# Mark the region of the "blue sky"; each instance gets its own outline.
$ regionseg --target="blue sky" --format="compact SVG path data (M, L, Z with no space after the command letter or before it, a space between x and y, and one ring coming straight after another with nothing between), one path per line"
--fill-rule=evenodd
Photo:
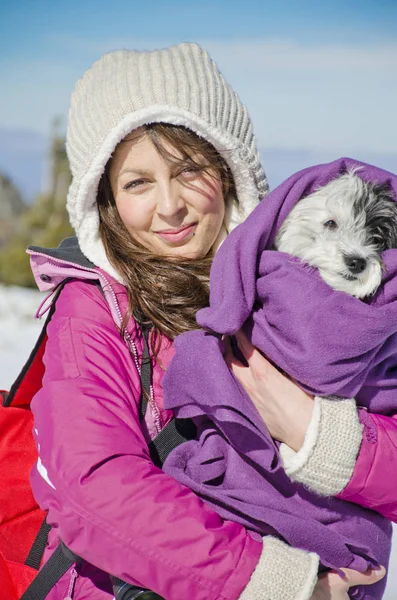
M0 1L0 169L8 169L18 182L27 175L18 171L2 140L9 142L15 131L15 146L24 142L22 132L29 132L29 145L32 146L32 134L43 137L35 144L42 149L42 138L49 134L52 118L62 116L65 124L71 91L76 81L89 66L105 52L119 48L153 49L182 41L197 41L208 49L223 73L246 104L252 117L259 146L268 153L275 149L288 152L290 157L307 156L309 160L326 160L348 155L397 171L397 120L395 116L397 101L397 0L284 1L250 0L204 0L197 2L174 0L55 1L43 0ZM292 158L273 180L277 183L292 170L307 165ZM36 193L37 178L32 190Z
M395 145L391 133L397 133L393 128L385 138L373 131L374 140L360 133L366 112L370 118L378 105L381 127L385 127L397 98L397 82L391 71L397 68L397 2L366 0L302 1L230 0L203 0L199 3L179 0L77 1L23 0L0 2L0 71L2 93L0 97L0 126L48 132L50 120L57 114L66 115L70 94L76 80L102 53L119 47L154 48L185 40L199 41L209 49L223 72L247 104L258 130L261 144L293 147L336 146L344 118L348 124L347 133L357 139L356 146L390 150ZM289 132L283 131L283 122Z
M385 39L395 39L395 28L397 20L397 3L393 0L334 0L328 3L317 0L290 0L277 2L262 0L202 0L194 3L187 0L130 0L121 1L69 0L65 2L56 2L48 0L22 0L15 2L0 2L0 55L13 57L40 56L51 48L46 44L50 34L56 35L71 34L93 40L99 36L160 39L170 37L174 41L207 37L221 39L283 36L303 41L329 41L342 40L349 41Z

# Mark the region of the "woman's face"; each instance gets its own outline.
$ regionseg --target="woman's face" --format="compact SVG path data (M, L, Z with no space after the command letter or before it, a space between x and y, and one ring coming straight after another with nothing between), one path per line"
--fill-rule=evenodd
M196 259L204 257L215 243L222 226L225 210L221 180L198 169L187 168L182 164L170 164L160 155L147 134L136 137L126 138L115 150L110 169L110 181L117 209L124 224L135 240L154 253L171 256ZM175 154L175 150L164 143L165 149ZM193 157L199 162L199 157Z

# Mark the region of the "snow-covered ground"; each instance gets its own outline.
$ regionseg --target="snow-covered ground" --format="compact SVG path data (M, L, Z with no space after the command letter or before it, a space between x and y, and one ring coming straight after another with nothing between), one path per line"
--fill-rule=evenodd
M0 389L8 389L17 376L35 343L41 328L41 322L33 318L38 307L44 296L35 290L13 287L0 286Z
M8 389L21 370L31 351L42 327L42 322L33 318L36 311L44 296L37 291L14 287L4 287L0 283L0 389ZM397 596L397 543L392 555L389 570L389 580L384 600L396 600Z

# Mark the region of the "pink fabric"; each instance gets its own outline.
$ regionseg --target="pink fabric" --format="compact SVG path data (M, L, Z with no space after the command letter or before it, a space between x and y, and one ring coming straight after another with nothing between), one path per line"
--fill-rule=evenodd
M74 600L107 600L112 597L104 572L109 572L131 583L150 588L168 600L238 599L258 561L262 547L241 525L223 520L193 493L152 464L139 420L140 383L134 360L116 328L107 303L97 287L81 281L67 283L57 302L55 313L48 327L48 341L44 359L46 370L42 389L33 400L36 436L42 467L32 471L32 487L39 504L49 511L48 522L53 525L50 554L59 535L71 550L88 561L76 582ZM169 420L171 413L162 409L161 383L162 373L155 365L154 388L163 426ZM66 574L50 594L47 600L59 600L67 590L70 574ZM126 306L126 294L122 285L111 283L120 307ZM160 354L160 360L168 365L172 352L169 347ZM135 340L141 353L140 338L135 330ZM134 323L129 330L134 334Z
M396 467L397 453L397 415L389 417L381 415L370 414L365 411L360 410L360 420L364 426L363 439L352 477L345 489L339 494L340 498L374 510L392 521L397 523L397 471Z

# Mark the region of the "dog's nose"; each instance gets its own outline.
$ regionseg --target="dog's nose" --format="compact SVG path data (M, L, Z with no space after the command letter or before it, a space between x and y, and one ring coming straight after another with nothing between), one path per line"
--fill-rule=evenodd
M352 274L357 274L362 273L365 269L367 264L365 259L361 257L355 256L345 256L344 259L345 263Z

